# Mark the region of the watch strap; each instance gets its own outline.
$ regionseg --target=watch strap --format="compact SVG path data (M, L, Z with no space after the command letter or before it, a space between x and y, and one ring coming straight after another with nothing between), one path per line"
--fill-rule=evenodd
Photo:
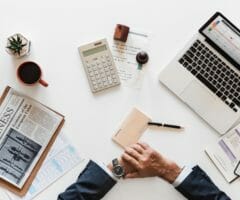
M112 163L113 167L114 167L118 165L119 165L118 159L116 158L112 160Z

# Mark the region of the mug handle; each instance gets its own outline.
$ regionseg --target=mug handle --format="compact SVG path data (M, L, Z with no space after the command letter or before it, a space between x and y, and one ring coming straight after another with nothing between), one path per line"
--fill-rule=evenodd
M48 87L48 83L45 81L41 79L40 78L39 82L42 86L47 87Z

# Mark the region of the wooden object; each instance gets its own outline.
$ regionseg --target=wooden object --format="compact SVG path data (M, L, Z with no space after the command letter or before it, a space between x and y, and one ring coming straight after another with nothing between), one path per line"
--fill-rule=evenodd
M126 42L128 37L129 29L129 27L124 25L118 24L117 23L115 30L114 36L114 40L118 40L124 42Z

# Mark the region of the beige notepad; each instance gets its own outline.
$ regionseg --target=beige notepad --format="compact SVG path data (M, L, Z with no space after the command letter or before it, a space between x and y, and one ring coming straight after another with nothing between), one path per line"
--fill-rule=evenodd
M114 136L112 137L113 141L120 145L120 146L124 148L131 145L132 144L136 143L142 135L143 133L146 129L148 125L148 122L152 120L146 115L142 112L135 108L127 115L127 116L124 120L119 128L116 132Z

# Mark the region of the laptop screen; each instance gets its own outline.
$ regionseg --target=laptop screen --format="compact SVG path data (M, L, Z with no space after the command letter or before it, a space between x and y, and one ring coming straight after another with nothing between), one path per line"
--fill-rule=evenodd
M240 31L227 19L222 14L218 13L217 13L198 31L206 37L208 42L219 51L225 57L240 70Z

